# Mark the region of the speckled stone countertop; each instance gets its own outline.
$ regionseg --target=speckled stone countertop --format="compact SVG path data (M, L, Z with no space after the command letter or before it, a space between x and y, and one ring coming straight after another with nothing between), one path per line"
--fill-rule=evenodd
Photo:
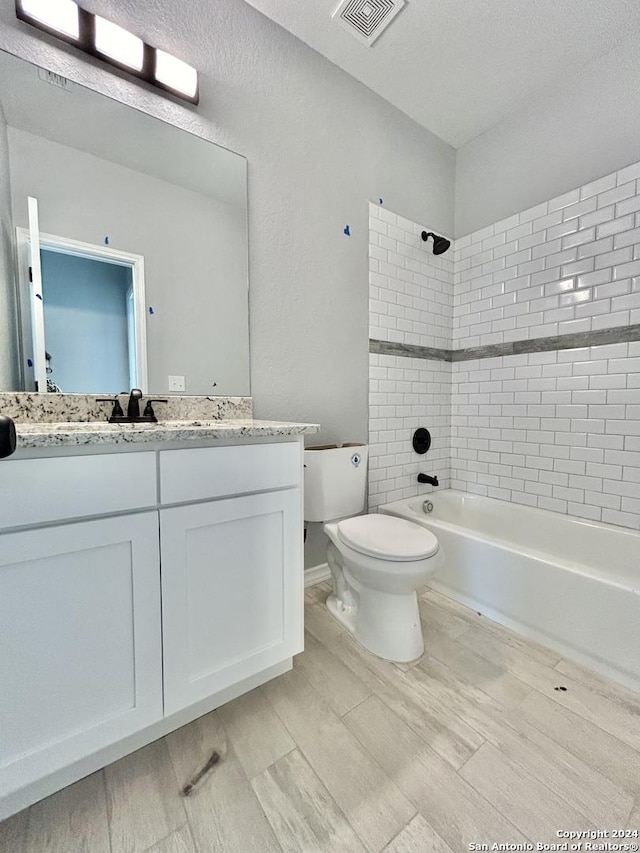
M97 395L19 392L2 392L0 396L0 413L13 418L17 423L106 422L114 405L110 402L97 402ZM158 417L167 421L193 421L240 420L251 419L253 415L252 398L222 396L216 397L167 395L165 403L156 403L156 413ZM126 411L128 395L117 395L121 404ZM141 402L141 412L148 396L144 395ZM164 396L155 393L154 397Z
M320 425L240 419L236 420L204 420L160 421L156 424L110 424L106 422L46 422L16 423L17 439L17 449L83 446L90 445L122 445L129 444L260 437L293 436L317 433Z

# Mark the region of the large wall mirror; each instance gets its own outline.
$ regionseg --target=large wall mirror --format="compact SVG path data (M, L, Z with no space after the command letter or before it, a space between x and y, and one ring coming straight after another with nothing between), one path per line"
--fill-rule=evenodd
M0 51L0 319L3 329L0 345L0 389L97 394L120 393L136 386L149 394L249 395L247 192L246 160L241 156Z

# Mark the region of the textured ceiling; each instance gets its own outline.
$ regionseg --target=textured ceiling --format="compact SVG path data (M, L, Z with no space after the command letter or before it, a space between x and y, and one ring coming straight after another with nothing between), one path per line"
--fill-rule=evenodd
M361 44L330 18L339 0L247 0L250 4L454 147L459 147L495 125L532 97L612 48L620 41L640 33L640 3L636 0L438 0L411 0L371 48Z

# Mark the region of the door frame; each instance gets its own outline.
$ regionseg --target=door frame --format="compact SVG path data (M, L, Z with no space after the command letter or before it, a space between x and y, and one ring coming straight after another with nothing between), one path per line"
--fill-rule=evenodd
M110 246L97 245L49 234L41 233L39 236L40 248L68 255L105 261L131 269L133 291L137 385L144 393L148 393L148 373L146 327L146 302L144 256L115 249ZM23 373L28 378L28 370L25 365L25 345L30 338L31 302L26 295L30 293L29 267L30 263L30 233L28 228L17 226L16 231L16 242L18 265L18 280L21 323L21 358Z

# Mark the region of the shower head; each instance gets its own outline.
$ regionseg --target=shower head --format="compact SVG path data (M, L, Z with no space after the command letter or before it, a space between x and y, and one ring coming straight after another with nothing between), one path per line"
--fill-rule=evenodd
M433 238L433 254L438 255L442 254L448 250L452 242L444 237L442 237L430 232L423 231L421 234L422 240L426 242L430 236Z

